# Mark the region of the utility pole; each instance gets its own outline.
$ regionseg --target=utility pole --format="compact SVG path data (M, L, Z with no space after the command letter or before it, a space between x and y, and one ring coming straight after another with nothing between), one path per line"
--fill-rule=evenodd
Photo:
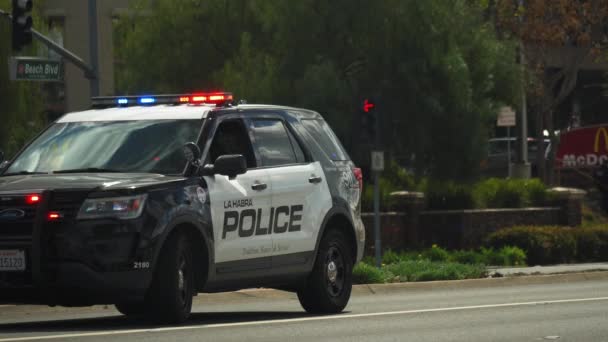
M98 25L97 4L97 0L89 0L88 7L89 5L89 31L90 53L91 68L92 68L94 75L98 76L90 79L90 87L91 97L95 97L99 96L100 90L99 70L98 49Z
M528 158L528 147L527 104L525 78L525 51L524 53L525 45L522 39L520 40L519 57L522 78L521 93L521 106L518 117L519 132L518 137L518 144L519 150L517 162L514 166L513 171L513 177L527 179L531 178L531 167ZM524 0L519 0L519 5L522 9L524 5ZM520 16L519 21L520 21L520 25L523 24L523 16ZM539 149L544 146L542 142L538 142Z

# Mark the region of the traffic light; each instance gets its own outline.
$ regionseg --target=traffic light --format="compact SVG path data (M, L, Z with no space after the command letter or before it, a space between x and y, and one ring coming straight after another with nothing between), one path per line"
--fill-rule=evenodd
M362 103L361 107L363 116L363 121L369 135L371 141L375 142L377 137L378 119L377 117L376 104L374 100L370 98L365 98Z
M13 22L12 27L12 40L13 50L20 51L22 47L32 43L32 30L31 32L33 21L31 15L29 14L32 10L33 6L32 0L12 0L12 18Z

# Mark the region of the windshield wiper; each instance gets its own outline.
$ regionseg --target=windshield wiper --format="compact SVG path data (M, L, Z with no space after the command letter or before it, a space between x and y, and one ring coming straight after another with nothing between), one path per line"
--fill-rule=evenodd
M3 174L0 176L4 176L21 175L28 175L43 174L47 174L47 172L37 172L23 171L20 171L16 172L12 172Z
M83 168L77 169L61 170L53 171L52 173L58 174L59 173L117 173L122 172L124 171L110 169L100 168L96 168L93 167L89 168Z

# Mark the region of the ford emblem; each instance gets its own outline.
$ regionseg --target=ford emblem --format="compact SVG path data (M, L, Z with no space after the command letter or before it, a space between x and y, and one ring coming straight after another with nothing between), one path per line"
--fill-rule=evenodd
M0 219L5 219L14 220L19 219L25 217L25 213L23 210L15 209L6 209L8 210L4 210L0 211Z

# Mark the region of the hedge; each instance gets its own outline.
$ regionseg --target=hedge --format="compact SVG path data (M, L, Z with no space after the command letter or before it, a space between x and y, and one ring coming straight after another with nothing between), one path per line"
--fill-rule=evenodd
M547 226L522 226L498 230L487 237L487 244L494 248L500 248L504 246L518 246L526 252L528 264L533 265L540 265L577 262L608 261L608 225L602 225L590 227L578 228Z

